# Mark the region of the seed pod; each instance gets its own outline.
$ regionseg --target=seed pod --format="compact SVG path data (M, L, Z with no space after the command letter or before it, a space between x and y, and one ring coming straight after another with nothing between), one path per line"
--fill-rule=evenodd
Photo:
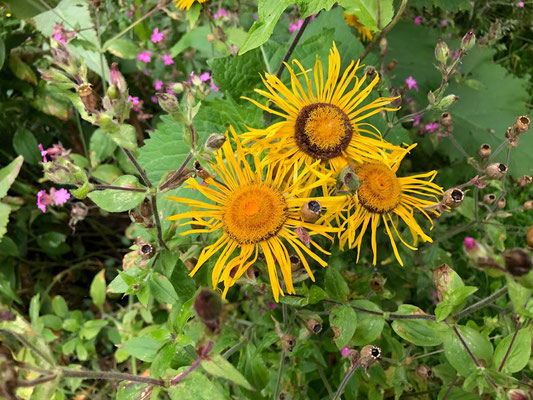
M533 182L533 178L531 176L525 175L517 179L517 181L518 185L522 188L524 188L528 186Z
M444 112L441 114L440 121L440 125L445 126L443 127L448 127L453 125L453 121L451 116L448 112Z
M393 88L390 90L390 94L394 99L391 103L392 106L397 108L401 106L403 100L401 94L399 90L395 88Z
M343 185L351 191L355 191L359 188L361 184L353 166L348 164L338 175L338 181L340 185Z
M198 177L205 180L206 179L210 177L210 174L202 167L200 163L196 160L193 164L193 168L196 175Z
M282 345L282 349L284 353L288 352L292 352L293 349L296 343L295 337L294 336L289 334L284 334L281 339Z
M469 51L475 45L476 39L473 29L470 29L465 35L462 39L461 46L460 44L460 49L465 52Z
M530 396L524 391L520 389L512 389L507 392L507 399L510 400L530 400Z
M533 208L533 200L530 200L526 201L523 205L523 209L526 210L532 210Z
M138 250L138 254L140 255L143 260L147 260L151 258L155 255L155 250L152 244L140 240L137 241Z
M484 159L488 158L491 154L491 147L490 145L485 143L486 144L482 144L478 150L478 154L481 159Z
M383 277L377 273L374 273L371 279L370 280L369 285L372 290L379 293L383 291L384 281Z
M179 109L179 103L177 99L174 95L166 93L156 93L156 96L158 100L158 102L160 106L164 111L168 113L172 113L178 111Z
M318 201L314 200L310 200L303 204L300 211L300 215L304 221L313 223L319 219L322 209L321 205Z
M152 215L152 209L150 200L149 200L146 198L145 198L139 207L139 212L141 215L142 216L146 218L150 218Z
M432 371L427 365L423 364L419 364L416 368L416 374L421 378L425 380L430 379L433 377L433 373Z
M517 277L525 275L531 271L532 265L531 258L527 251L519 248L507 251L504 256L505 267L512 275Z
M503 197L499 199L497 203L497 207L498 209L502 209L505 208L506 204L506 200L505 197Z
M441 64L445 64L449 56L449 49L446 43L440 38L439 38L435 48L435 56L436 60L440 62Z
M485 172L487 178L492 179L499 179L503 177L507 171L507 167L505 164L499 163L491 163L486 167Z
M212 153L216 152L218 150L222 147L226 140L226 136L222 134L216 133L214 133L210 135L206 141L204 148L207 152Z
M489 194L484 195L483 199L483 203L486 205L489 205L493 203L496 199L496 195L491 193Z
M530 249L533 249L533 225L531 225L526 235L526 240L527 244Z
M315 334L317 334L321 332L322 328L322 324L317 320L313 318L312 318L308 320L306 324L306 327L310 333Z
M115 85L118 90L121 94L125 93L127 89L127 85L125 80L123 76L118 69L118 64L115 62L111 64L110 71L110 81L112 85Z
M300 258L296 255L291 255L289 258L291 266L291 271L294 272L298 271L301 268L302 264Z
M457 207L461 204L464 199L465 194L461 189L457 188L450 188L444 192L442 203L451 208L453 208Z
M88 83L77 86L77 91L81 100L84 105L85 109L90 116L93 113L97 113L102 111L102 101L99 95L95 93L92 88L92 84Z
M360 357L362 358L367 357L372 358L375 360L377 360L381 358L381 350L379 347L372 345L366 345L361 349L360 353Z
M397 60L395 59L391 60L387 65L387 69L389 73L390 72L394 70L397 64Z
M530 129L530 120L528 116L521 116L516 119L516 120L513 126L513 130L516 134L520 134L526 132Z
M221 298L219 294L209 289L202 289L195 298L194 305L194 309L196 313L203 323L212 323L218 320L222 312L222 302Z

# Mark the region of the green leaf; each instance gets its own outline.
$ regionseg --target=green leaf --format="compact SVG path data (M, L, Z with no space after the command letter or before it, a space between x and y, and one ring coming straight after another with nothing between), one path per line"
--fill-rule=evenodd
M211 33L209 26L200 26L185 33L180 39L170 50L170 54L172 58L173 58L180 54L188 48L193 46L195 50L207 56L211 56L211 51L212 47L211 43L207 39L207 35Z
M333 7L337 0L315 0L311 1L307 0L299 0L295 2L300 6L300 18L305 18L314 14L316 14L322 10L327 11Z
M189 27L192 31L200 15L202 8L201 4L195 2L188 11L187 14L187 19L189 23Z
M512 374L520 371L528 364L531 353L531 349L532 335L531 328L526 327L519 330L514 341L502 370L503 373ZM514 333L512 333L499 342L495 350L493 362L493 368L498 370L510 346Z
M108 325L108 322L104 320L91 320L85 322L79 331L79 335L81 339L91 340L95 338L104 326Z
M0 240L4 236L7 231L7 225L9 220L9 216L11 209L9 205L0 202Z
M38 142L30 131L26 129L21 127L16 132L13 138L13 147L18 154L24 157L24 160L28 163L32 165L37 165L42 159L38 146Z
M0 169L0 200L6 195L8 190L13 183L19 172L24 160L24 156L19 156L16 158L4 168Z
M307 299L308 304L315 304L324 299L327 298L327 294L323 289L316 285L312 285L310 289L308 294Z
M356 346L363 346L373 342L381 335L385 322L384 318L381 316L355 310L357 318L357 326L352 342ZM377 312L382 312L379 306L372 302L367 300L356 300L350 302L350 305Z
M171 387L168 393L172 400L226 400L228 399L218 388L213 381L198 371L192 371L180 384ZM183 367L178 370L178 373L182 373L189 367Z
M241 55L260 46L268 40L272 34L275 26L284 10L293 2L290 0L281 0L274 2L267 0L258 0L258 21L254 22L243 45L239 51L239 55Z
M155 357L150 369L152 376L159 378L163 377L173 358L176 353L178 346L177 342L173 341L166 344L160 348Z
M55 314L61 318L65 318L68 312L69 312L67 303L66 302L62 296L58 295L56 295L52 300L52 308Z
M30 18L46 10L46 8L43 4L35 2L31 0L7 0L3 1L8 5L10 11L20 19Z
M112 140L118 145L125 148L129 150L137 150L137 141L136 132L135 128L131 125L127 124L123 124L119 126L119 131L110 135Z
M0 240L0 256L5 256L17 257L21 254L17 245L11 238L6 236L7 237L2 237L4 238Z
M383 0L380 2L373 0L340 0L339 5L345 8L345 12L349 14L355 14L363 25L368 29L374 32L384 28L392 19L394 13L393 2L392 0ZM380 15L379 29L378 27L378 15ZM380 9L378 12L378 5Z
M32 107L43 113L57 118L63 120L67 120L71 118L72 114L72 107L69 98L63 94L60 90L50 85L46 85L44 81L41 81L36 91L35 96L31 102Z
M163 304L173 304L179 300L179 298L172 284L166 276L159 274L152 274L150 281L150 286L151 292L157 301Z
M330 324L335 333L334 340L338 348L341 349L346 346L351 339L355 332L357 327L357 316L353 308L347 305L340 305L334 307L331 311L329 318Z
M96 129L93 133L90 140L90 146L89 144L91 165L93 168L109 157L111 157L117 146L108 133L101 129Z
M60 256L70 251L70 247L65 243L67 236L62 233L51 231L52 232L47 232L37 237L37 242L40 247L49 255L53 257L56 256Z
M345 301L349 294L349 290L348 286L340 272L332 267L326 268L325 281L324 283L326 292L332 299L340 301Z
M130 382L121 382L115 397L113 398L116 400L136 400L143 399L147 391L147 384L138 384ZM151 391L151 398L155 399L159 398L155 393L157 387L154 387Z
M5 60L6 50L4 41L1 38L0 40L0 70L1 70L4 64Z
M144 336L131 339L127 341L121 346L121 350L134 357L146 362L151 362L154 360L158 350L162 347L163 343L148 336Z
M12 50L9 57L8 63L9 67L13 73L17 78L27 82L36 87L38 83L35 73L31 67L21 59L19 52Z
M442 301L437 304L437 305L435 309L435 314L437 323L438 322L442 321L445 319L449 316L453 309L453 305L448 301Z
M465 286L463 287L459 287L454 290L449 294L449 298L452 306L458 306L462 304L467 298L478 290L478 288L477 287L469 286Z
M138 53L140 52L139 47L136 43L130 40L121 38L108 42L104 43L103 48L107 51L116 56L123 59L135 59Z
M449 332L444 338L443 348L446 359L458 373L465 377L471 374L476 368L476 366L458 337L454 332ZM472 353L481 364L487 366L491 363L492 359L493 349L491 344L488 339L472 328L467 326L457 326L457 329Z
M510 275L506 277L507 280L508 294L514 309L519 315L531 318L533 318L533 301L530 300L533 294L533 290L525 287L516 282Z
M443 323L424 320L417 320L401 319L393 321L392 326L393 330L402 338L419 346L439 346L443 341L445 336L449 335L449 328ZM395 314L406 315L412 315L417 314L421 309L413 305L403 304L398 309Z
M98 166L92 171L92 175L97 179L103 183L109 184L117 179L122 175L122 170L115 165L111 164L103 164Z
M228 361L219 354L208 357L210 358L202 361L201 365L205 371L214 376L219 377L230 380L232 382L246 389L251 390L255 390L238 370Z
M102 311L105 300L106 295L105 294L106 288L105 273L105 269L102 269L99 273L95 275L90 287L90 295L92 299L94 304Z
M96 203L101 208L106 211L113 212L121 212L129 210L138 206L143 201L146 196L146 193L111 189L106 189L104 190L96 190L89 193L88 197ZM133 188L142 188L135 176L129 175L123 175L113 182L113 186L117 186Z

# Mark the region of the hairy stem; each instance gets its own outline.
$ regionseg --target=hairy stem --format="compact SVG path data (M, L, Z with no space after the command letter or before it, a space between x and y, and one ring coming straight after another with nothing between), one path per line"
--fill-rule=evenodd
M503 287L491 295L475 303L453 316L454 320L458 322L462 318L495 301L502 296L507 293L508 290L507 287Z
M102 190L108 189L125 191L140 192L146 192L146 190L141 188L133 188L116 186L110 185L106 185L94 184L93 186L95 189Z
M107 371L73 370L65 369L61 371L65 378L80 378L84 379L107 380L111 380L128 381L135 382L146 383L159 386L164 386L166 381L149 377L134 375L126 373Z
M345 387L355 371L360 365L359 363L354 363L356 364L351 365L346 374L338 389L333 398L333 400L338 400L343 392Z
M183 380L191 373L197 368L200 366L202 360L206 359L208 354L212 348L214 343L212 342L214 341L209 341L203 349L201 354L199 358L193 362L193 363L188 369L171 380L171 385L176 385Z
M451 392L456 383L458 379L458 378L457 374L449 386L447 390L442 399L442 400L446 400Z
M521 322L519 321L517 325L514 333L510 343L502 361L498 369L498 372L501 372L507 360L511 350L514 343L519 330L520 330L521 326Z
M57 378L57 377L56 373L52 375L46 375L42 377L31 380L26 380L18 381L17 384L18 387L31 387L48 382Z

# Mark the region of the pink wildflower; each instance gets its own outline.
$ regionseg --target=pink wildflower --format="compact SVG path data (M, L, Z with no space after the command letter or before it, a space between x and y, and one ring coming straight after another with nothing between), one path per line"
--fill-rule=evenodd
M299 19L297 23L298 24L290 24L289 26L289 30L291 34L293 34L298 30L300 29L303 23L303 20Z
M475 239L471 237L465 237L464 240L464 247L467 252L471 251L477 248L478 247L477 243Z
M42 144L38 144L39 149L42 157L43 157L43 162L47 162L47 158L46 157L48 153L46 149L45 151Z
M157 104L158 103L158 99L157 96L151 96L151 100L152 102Z
M411 76L409 76L405 81L409 90L413 90L417 91L419 90L417 84L416 80Z
M221 17L227 16L229 15L228 11L222 8L220 8L214 15L214 19L223 18Z
M418 16L414 18L414 21L415 25L420 25L422 21L422 16Z
M258 19L258 14L256 13L253 14L253 19L257 21Z
M142 52L137 55L137 59L145 63L149 63L151 60L151 53L148 51L144 51L146 52Z
M127 10L126 13L130 19L134 19L134 15L133 11L129 10Z
M434 132L434 131L438 130L439 126L438 123L434 122L425 125L425 130L430 133Z
M420 123L422 116L423 115L418 115L413 117L414 122L413 123L413 127L418 126Z
M37 195L37 206L43 213L46 212L46 207L49 205L61 205L66 203L71 196L69 192L65 189L61 189L57 190L53 187L48 195L45 190L39 191Z
M163 55L163 60L165 65L171 65L175 63L170 55L171 54L167 54Z
M341 353L342 357L348 357L349 355L350 350L348 346L346 346L341 349Z
M316 18L317 14L312 14L311 19L310 17L310 22L311 22Z
M522 1L520 1L517 3L518 7L523 8L524 6L524 2Z
M442 27L446 27L447 25L447 21L446 19L442 19L441 21L441 25Z
M131 103L135 106L139 104L140 102L138 97L136 96L134 97L130 95L127 100L129 102L133 102Z
M205 72L200 75L200 80L203 82L209 81L211 78L211 77L209 72Z
M209 84L210 84L210 88L214 91L218 92L219 90L219 88L214 84L212 80L211 80Z
M55 23L54 25L53 34L54 40L63 44L66 44L66 40L63 36L63 27L59 24Z
M269 307L270 309L274 309L278 307L278 305L272 302L269 302Z
M50 203L49 196L47 195L45 190L42 190L38 192L37 197L37 206L43 213L46 212L46 206Z
M160 91L163 86L163 81L158 79L158 81L157 79L154 86L155 88L155 90Z
M160 30L156 27L156 29L155 27L151 36L151 40L153 43L157 43L163 40L164 34L158 31Z

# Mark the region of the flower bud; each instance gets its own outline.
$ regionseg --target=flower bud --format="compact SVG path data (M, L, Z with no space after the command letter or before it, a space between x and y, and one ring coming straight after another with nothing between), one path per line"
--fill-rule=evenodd
M520 389L512 389L507 392L507 399L510 400L530 400L530 398L528 394L524 391Z
M204 180L210 177L210 176L209 172L206 171L196 159L193 164L193 168L196 175L198 177Z
M191 76L190 76L193 86L198 86L202 85L202 82L200 78L194 74L191 73Z
M507 167L505 164L499 163L491 163L486 167L485 172L487 178L492 179L499 179L503 177L506 173L507 171Z
M533 209L533 200L530 200L526 201L523 205L523 209L527 211L528 211Z
M115 61L111 66L110 71L110 83L115 86L121 94L125 93L127 89L127 85L125 80L123 76L118 69L118 65Z
M172 83L168 85L168 89L175 93L182 93L184 89L184 87L182 83L178 82L176 83Z
M462 39L461 45L460 48L462 51L466 52L470 50L474 47L476 40L476 38L473 29L470 29L465 35Z
M451 208L455 208L459 206L462 202L464 199L465 194L461 189L457 188L453 188L446 190L443 195L443 198L442 203Z
M533 182L533 178L531 176L525 175L517 179L517 181L518 185L522 188L524 188L528 186Z
M292 352L293 349L296 343L295 337L294 336L289 334L286 334L282 336L281 341L282 345L282 349L284 353L288 352Z
M308 320L306 324L306 327L310 333L315 334L317 334L321 332L322 328L322 324L317 320L313 318L312 318Z
M491 193L490 194L486 194L483 198L483 202L485 205L489 205L493 203L496 199L496 195Z
M439 38L435 48L435 58L442 64L446 64L447 60L449 56L449 49L446 43L440 38Z
M516 134L520 134L526 132L530 129L530 120L528 116L521 116L516 119L516 120L513 126L513 130Z
M427 95L427 98L430 105L435 105L436 103L436 98L433 92L431 91L429 91Z
M321 214L322 209L321 205L318 201L314 200L310 200L303 204L300 211L300 215L304 221L313 223L318 220Z
M448 112L444 112L441 114L440 121L440 125L444 126L445 127L449 127L453 125L453 121L451 116Z
M210 135L206 141L204 148L206 152L210 153L214 153L222 147L226 140L226 136L222 134L216 133L214 133Z
M453 94L446 96L441 100L440 101L437 106L441 109L446 109L450 107L451 105L457 101L458 101L459 97Z
M56 160L48 162L42 164L46 178L58 184L81 184L88 181L85 171L65 158L59 157Z
M478 150L478 154L481 159L484 159L488 158L491 154L491 148L490 144L482 144Z
M432 371L427 365L423 364L419 364L416 368L416 373L421 379L425 380L433 378L433 376L434 376Z
M357 175L356 175L354 167L351 165L347 165L339 174L338 179L339 183L343 185L351 191L356 191L360 186L360 182Z
M516 277L525 275L531 271L532 267L532 263L531 258L527 251L518 248L507 251L504 256L505 267L510 274Z
M394 70L397 65L397 61L396 59L392 59L387 65L387 71L390 72Z
M499 199L497 203L497 207L498 209L502 209L505 208L506 204L506 200L505 197L503 197Z
M219 294L209 289L202 289L195 298L194 305L194 309L196 313L203 323L211 323L216 322L222 313L222 302L221 298Z
M156 93L156 96L158 100L158 102L160 106L164 111L168 113L172 113L178 111L179 109L179 103L177 98L173 95L166 93Z

